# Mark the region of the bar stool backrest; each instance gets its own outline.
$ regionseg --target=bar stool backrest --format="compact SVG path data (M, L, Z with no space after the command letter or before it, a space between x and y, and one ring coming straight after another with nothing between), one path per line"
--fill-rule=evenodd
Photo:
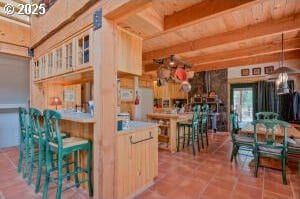
M194 124L198 125L195 123L198 123L199 119L199 115L201 108L201 106L199 105L197 105L193 107L193 115L192 122L193 126Z
M201 121L203 125L204 124L208 122L208 116L209 106L206 104L205 103L202 107Z
M42 113L37 109L33 108L29 108L29 117L30 133L33 135L31 136L35 135L40 137L38 138L42 138L42 132L40 126L40 120L42 116Z
M257 120L262 119L279 119L279 114L272 112L259 112L255 114L256 116L256 118Z
M44 110L43 114L44 116L44 128L46 136L47 143L51 143L59 145L58 146L58 148L62 148L62 140L61 133L59 127L59 122L61 118L60 112L59 114L58 112L51 110Z
M26 109L22 107L19 107L19 120L20 130L21 138L25 138L26 131L28 127L28 113Z

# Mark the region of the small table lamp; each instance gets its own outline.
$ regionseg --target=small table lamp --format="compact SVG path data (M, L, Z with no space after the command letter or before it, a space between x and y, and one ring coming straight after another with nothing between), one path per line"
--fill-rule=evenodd
M52 97L51 100L50 105L52 106L56 106L56 110L57 110L57 106L60 105L62 105L62 102L59 97Z

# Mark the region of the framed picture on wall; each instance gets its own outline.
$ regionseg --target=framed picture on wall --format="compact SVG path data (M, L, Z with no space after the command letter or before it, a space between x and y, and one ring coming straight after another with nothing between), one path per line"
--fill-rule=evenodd
M253 68L252 71L252 75L261 75L261 68Z
M264 67L264 74L268 74L268 75L273 73L274 70L274 66L268 66Z
M249 76L250 74L250 70L248 69L241 69L241 76Z

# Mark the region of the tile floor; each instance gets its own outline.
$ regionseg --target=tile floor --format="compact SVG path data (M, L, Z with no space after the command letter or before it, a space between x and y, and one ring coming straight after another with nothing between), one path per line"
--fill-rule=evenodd
M159 156L159 175L155 182L155 185L151 187L136 198L141 199L165 199L169 198L176 199L293 199L300 199L300 177L298 174L297 164L290 162L287 171L288 185L282 185L281 170L259 167L259 174L256 179L253 175L253 157L243 155L239 155L236 161L230 163L231 144L228 132L227 133L211 134L209 138L209 147L193 157L191 148L175 154L171 154L167 152L160 151ZM269 166L273 167L278 165L277 161ZM242 151L242 153L251 155L251 152L246 152Z
M253 177L253 158L249 156L241 155L232 164L229 160L231 148L231 144L228 133L220 133L209 135L209 147L203 150L194 157L190 148L178 153L172 154L165 151L159 151L159 174L154 185L147 190L135 198L140 199L165 199L169 198L176 199L272 199L300 199L300 181L297 169L297 164L290 162L288 170L288 185L283 185L281 179L281 171L267 168L260 168L258 178ZM29 199L42 198L40 193L34 195L34 185L28 186L25 181L16 171L16 167L18 159L18 148L14 147L0 150L0 199ZM81 189L74 188L63 193L63 198L71 199L79 199L88 198L88 194ZM56 187L52 184L49 191L50 198L55 198Z

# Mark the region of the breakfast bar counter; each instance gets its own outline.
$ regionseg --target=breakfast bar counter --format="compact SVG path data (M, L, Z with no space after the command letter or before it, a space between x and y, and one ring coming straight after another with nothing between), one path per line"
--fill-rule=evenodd
M166 143L166 147L163 148L166 148L173 153L177 152L176 151L177 141L176 143L178 129L177 128L177 123L181 121L186 121L190 119L192 119L192 114L188 113L183 114L163 113L153 113L151 114L147 114L148 122L152 122L156 121L159 125L160 129L160 133L158 137L159 142L164 143Z

